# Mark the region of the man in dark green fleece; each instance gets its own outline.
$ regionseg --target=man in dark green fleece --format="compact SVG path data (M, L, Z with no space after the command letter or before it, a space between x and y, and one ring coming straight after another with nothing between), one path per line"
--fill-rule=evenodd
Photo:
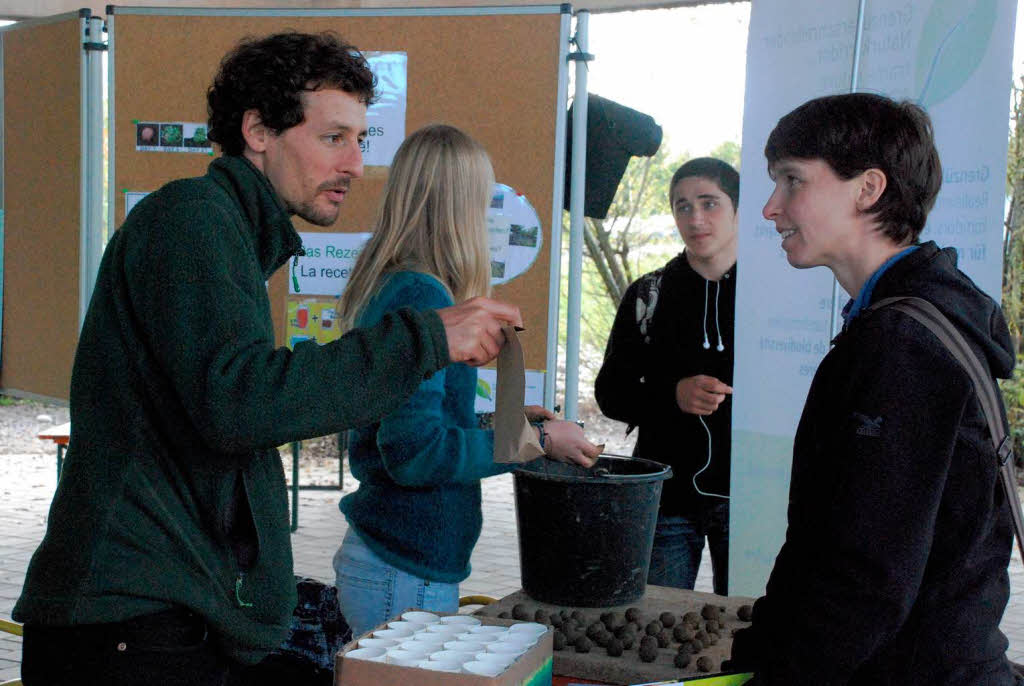
M243 42L225 58L208 94L210 137L224 150L205 176L172 182L140 201L107 247L78 345L71 385L72 434L66 464L50 511L46 536L34 556L14 616L25 623L22 670L25 685L66 683L221 684L241 665L256 663L284 639L295 600L285 485L277 445L372 423L398 407L428 376L455 360L480 365L498 354L502 323L522 324L517 308L482 298L439 311L399 311L372 328L354 331L325 346L302 342L292 350L276 348L265 281L302 248L291 214L323 227L334 223L351 180L363 174L360 144L366 133L366 110L374 96L374 79L359 51L330 34L286 33Z

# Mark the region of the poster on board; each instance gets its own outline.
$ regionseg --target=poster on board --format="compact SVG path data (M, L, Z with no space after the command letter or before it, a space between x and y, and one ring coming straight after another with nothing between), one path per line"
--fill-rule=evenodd
M207 138L207 123L159 122L148 122L136 120L136 152L194 153L213 154L212 142Z
M356 260L371 233L339 233L299 232L305 254L299 256L290 262L289 295L318 296L339 297L344 289Z
M760 215L773 187L767 176L763 147L778 118L810 98L850 91L859 1L824 3L814 0L760 0L752 4L747 59L738 260L741 264L737 286L730 536L730 592L742 595L760 595L785 534L793 436L812 376L829 348L833 307L842 307L848 296L841 291L833 304L833 277L827 269L795 270L786 261L775 226ZM943 186L921 238L958 249L961 267L985 292L999 298L1008 112L1015 0L927 0L911 3L904 0L878 0L867 4L857 89L916 101L930 113L944 173Z
M365 52L371 70L377 78L377 101L367 109L367 136L361 144L364 166L389 166L395 153L405 137L405 126L408 83L407 74L407 54L403 52Z
M487 220L491 258L491 285L506 283L527 271L535 261L542 246L542 234L538 215L526 197L507 185L499 183L495 185L487 215Z
M495 409L497 384L497 370L493 368L479 368L477 386L474 409L477 414L484 413L493 413ZM526 405L543 405L544 380L545 376L544 371L526 369L525 374L525 390L524 401Z

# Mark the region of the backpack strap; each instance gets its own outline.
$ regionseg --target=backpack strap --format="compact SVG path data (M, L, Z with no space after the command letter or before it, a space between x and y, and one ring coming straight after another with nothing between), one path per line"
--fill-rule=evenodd
M1019 550L1024 560L1024 516L1017 490L1011 439L1001 412L1001 399L994 380L957 328L929 301L917 297L903 296L883 299L866 309L871 312L888 306L913 318L931 331L960 363L970 377L987 422L1000 467L1001 481L1006 498L1009 504Z

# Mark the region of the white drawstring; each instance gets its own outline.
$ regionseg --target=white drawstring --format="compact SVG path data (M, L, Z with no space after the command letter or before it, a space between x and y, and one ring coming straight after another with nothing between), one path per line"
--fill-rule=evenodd
M716 281L715 316L715 323L718 339L716 350L720 352L724 351L725 347L723 342L719 320L719 305L720 283ZM705 309L702 323L703 331L703 349L710 349L707 331L708 301L709 297L709 280L705 279Z
M719 321L719 309L718 302L720 290L720 283L716 281L715 319L716 329L718 337L718 344L716 348L719 352L724 351L724 348ZM705 341L707 340L705 332Z
M715 497L730 500L729 496L701 491L696 480L698 476L710 467L712 456L712 436L710 430L702 417L698 415L698 419L706 431L708 439L707 454L707 460L704 466L693 475L692 482L697 493L709 497ZM720 283L716 281L715 314L715 323L718 339L716 350L721 352L725 349L722 337L719 319L719 305ZM705 279L705 308L703 320L703 331L704 337L703 346L704 350L710 348L707 332L707 324L709 289L709 280Z
M708 294L709 284L708 280L705 280L705 308L702 325L703 327L703 348L709 350L710 346L708 338L706 326L707 322L708 300Z

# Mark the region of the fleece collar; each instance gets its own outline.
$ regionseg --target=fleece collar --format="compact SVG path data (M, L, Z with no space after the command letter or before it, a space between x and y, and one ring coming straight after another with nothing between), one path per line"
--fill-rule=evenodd
M264 278L268 278L293 255L299 253L302 248L301 240L292 223L291 218L283 202L262 172L242 155L226 155L213 161L207 174L233 197L248 221Z

